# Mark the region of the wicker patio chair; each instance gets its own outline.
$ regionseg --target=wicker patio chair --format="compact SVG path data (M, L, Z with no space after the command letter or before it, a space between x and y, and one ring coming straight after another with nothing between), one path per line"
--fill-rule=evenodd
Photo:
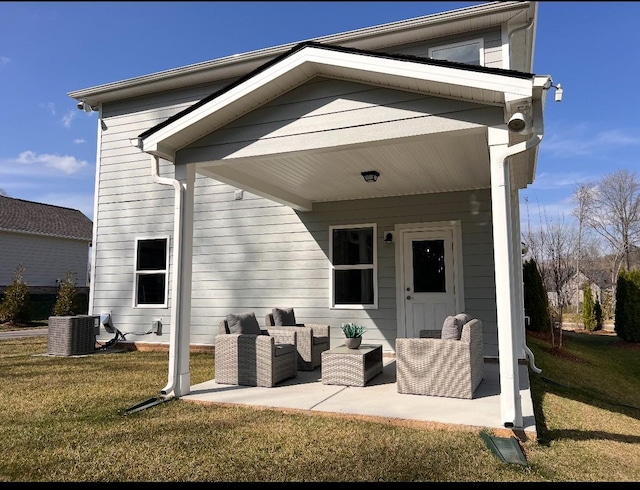
M296 332L298 370L307 371L312 370L321 365L321 355L323 351L329 350L330 346L330 325L314 324L296 323L293 308L282 309L274 308L271 313L266 314L265 319L265 328L270 335L274 335L283 330ZM285 311L291 315L284 315L285 322L282 322L284 316L280 316L280 321L276 322L278 315L278 310ZM275 324L280 322L280 326ZM276 316L274 319L274 312Z
M296 331L275 332L271 335L264 329L259 334L253 333L231 333L227 319L219 323L220 332L215 338L215 382L224 384L268 387L272 387L283 380L297 376Z
M420 332L421 338L396 338L396 351L397 389L399 393L471 399L484 376L484 368L482 322L478 319L472 319L462 326L460 340L442 339L440 330L424 330Z

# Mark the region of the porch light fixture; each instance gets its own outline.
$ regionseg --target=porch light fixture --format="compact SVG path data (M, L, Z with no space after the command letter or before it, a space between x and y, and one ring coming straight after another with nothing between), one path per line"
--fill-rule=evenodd
M370 170L372 171L367 171L361 172L361 174L365 181L368 182L373 183L377 181L379 176L380 176L380 173L374 170Z

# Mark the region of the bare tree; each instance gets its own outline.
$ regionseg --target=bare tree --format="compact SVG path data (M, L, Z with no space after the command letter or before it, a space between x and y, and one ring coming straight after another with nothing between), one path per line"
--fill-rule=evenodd
M569 289L568 284L575 273L575 262L578 240L578 233L575 227L565 224L564 216L560 215L555 222L547 216L546 211L539 211L541 225L533 230L529 224L523 238L529 246L530 252L538 265L543 281L548 291L554 292L555 300L552 302L557 309L557 322L561 325L563 313L570 302L573 291ZM558 347L562 347L562 330L560 327L559 332ZM552 327L552 345L555 346L554 331Z
M615 276L623 264L627 270L631 270L631 252L640 244L640 182L636 173L623 169L606 175L597 183L586 184L580 188L581 196L577 200L582 200L585 224L605 239L611 248L611 254L621 257L621 263L616 265Z

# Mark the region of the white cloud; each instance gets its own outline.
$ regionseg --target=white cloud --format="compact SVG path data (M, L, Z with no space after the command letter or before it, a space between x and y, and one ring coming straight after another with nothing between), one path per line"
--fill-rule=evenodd
M74 145L75 144L82 144L86 142L86 140L82 138L77 138L73 140Z
M39 104L39 107L48 109L48 110L51 114L55 116L56 114L55 105L53 102L49 102L45 104L43 103Z
M1 56L0 54L0 66L6 65L11 62L11 59L5 56Z
M62 156L53 154L37 154L32 151L26 151L21 153L15 161L16 163L24 165L44 165L45 167L60 171L68 175L73 174L88 166L87 162L83 160L79 160L72 156L66 155Z
M64 127L68 128L70 127L72 122L75 118L77 116L77 112L75 111L69 111L62 117L61 121Z

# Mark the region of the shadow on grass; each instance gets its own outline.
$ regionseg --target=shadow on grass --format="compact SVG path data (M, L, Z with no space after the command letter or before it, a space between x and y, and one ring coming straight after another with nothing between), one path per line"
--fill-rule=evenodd
M640 406L633 406L622 403L618 403L607 393L590 386L571 386L570 382L560 382L547 378L544 369L540 375L530 371L530 385L539 444L548 446L553 440L568 439L579 441L596 439L635 444L640 443L640 437L621 433L615 433L596 430L564 429L549 429L543 410L543 402L545 395L550 394L569 399L603 410L620 414L640 421ZM571 332L564 332L565 339L590 343L603 352L603 356L615 356L619 349L639 350L640 345L627 343L616 336L605 336ZM565 351L560 354L550 346L537 346L536 360L541 350L548 354L560 359L562 363L576 363L585 365L585 369L591 364L570 351L571 341L561 349ZM634 367L630 367L632 374Z

